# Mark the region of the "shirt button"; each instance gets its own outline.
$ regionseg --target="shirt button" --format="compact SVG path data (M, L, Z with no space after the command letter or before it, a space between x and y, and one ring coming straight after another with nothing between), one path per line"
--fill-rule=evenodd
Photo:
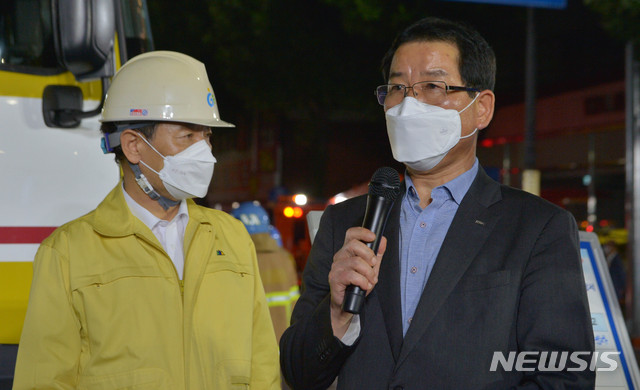
M426 227L426 223L422 222L420 224L421 229L422 228Z
M411 324L412 318L412 317L408 319L408 323Z
M410 272L413 274L415 274L417 271L417 266L416 268L415 266L411 268Z

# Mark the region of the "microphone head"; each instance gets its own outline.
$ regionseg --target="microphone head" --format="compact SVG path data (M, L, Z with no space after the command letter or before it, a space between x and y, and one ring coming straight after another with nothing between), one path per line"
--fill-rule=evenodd
M393 202L400 193L400 181L398 172L394 169L389 167L382 167L377 170L374 173L369 184L369 195L378 196Z

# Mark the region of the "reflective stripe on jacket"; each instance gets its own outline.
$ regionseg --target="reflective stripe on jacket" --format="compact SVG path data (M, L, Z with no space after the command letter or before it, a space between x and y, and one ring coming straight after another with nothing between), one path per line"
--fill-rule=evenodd
M121 182L94 211L59 228L41 244L34 263L34 278L17 360L14 388L97 389L133 388L140 389L280 389L277 345L258 271L254 246L241 222L222 212L197 206L192 200L188 200L189 220L184 237L185 259L184 280L180 282L173 264L152 232L129 212L124 200Z

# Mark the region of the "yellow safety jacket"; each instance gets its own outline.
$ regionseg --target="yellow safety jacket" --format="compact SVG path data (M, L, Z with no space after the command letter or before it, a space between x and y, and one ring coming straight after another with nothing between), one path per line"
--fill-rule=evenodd
M41 244L34 262L34 277L18 354L14 383L14 390L25 389L192 389L280 389L278 350L258 269L254 246L241 222L222 212L201 207L188 200L189 219L184 240L185 261L184 280L179 280L173 263L151 231L129 212L119 183L94 211L59 228Z
M253 241L257 252L259 268L266 295L270 313L278 341L289 325L292 310L295 303L299 297L298 277L293 256L286 250L280 247L276 241L267 233L258 233L250 235Z

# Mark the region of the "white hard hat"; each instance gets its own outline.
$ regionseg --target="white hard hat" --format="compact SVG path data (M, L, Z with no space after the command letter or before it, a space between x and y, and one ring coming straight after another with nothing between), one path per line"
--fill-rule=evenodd
M213 89L208 79L204 64L193 58L181 53L169 51L153 51L133 57L116 73L108 90L102 112L101 122L149 122L158 121L181 122L214 127L234 127L234 125L220 120L219 113Z

